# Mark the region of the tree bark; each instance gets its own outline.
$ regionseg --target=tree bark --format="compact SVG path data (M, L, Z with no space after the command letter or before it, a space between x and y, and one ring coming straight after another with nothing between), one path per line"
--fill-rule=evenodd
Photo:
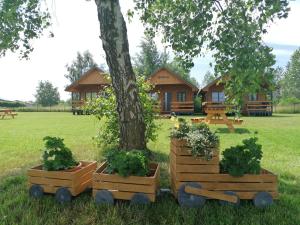
M109 67L113 88L116 95L117 107L117 111L119 116L120 138L120 148L125 150L136 149L146 149L145 132L145 126L141 103L138 94L138 88L136 84L136 78L132 66L130 58L126 24L120 8L119 0L95 0L98 12L98 19L100 23L101 38L103 47L106 54L106 60Z

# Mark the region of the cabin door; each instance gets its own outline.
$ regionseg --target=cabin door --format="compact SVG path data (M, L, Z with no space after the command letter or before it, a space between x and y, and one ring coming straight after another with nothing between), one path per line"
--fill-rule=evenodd
M169 112L171 111L171 107L172 93L170 92L165 92L164 99L164 110L165 112Z

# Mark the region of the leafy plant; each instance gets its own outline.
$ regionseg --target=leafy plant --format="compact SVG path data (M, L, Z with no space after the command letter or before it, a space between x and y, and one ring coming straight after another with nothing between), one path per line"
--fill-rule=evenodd
M107 165L106 172L110 173L116 173L124 177L132 175L137 176L147 176L149 173L149 160L145 153L143 151L139 150L124 151L115 149L107 151L106 155Z
M239 145L225 149L223 153L223 158L220 163L222 172L226 173L227 171L230 175L239 177L245 174L259 174L261 169L260 165L260 161L262 157L262 146L256 143L258 139L256 137L243 140L243 145Z
M78 165L78 162L76 162L70 149L66 147L64 143L62 138L46 136L42 139L45 141L45 149L43 153L43 169L49 171L53 171L64 170L69 169Z
M211 131L207 125L203 123L193 125L190 129L189 133L187 135L187 139L188 143L191 147L191 152L194 157L203 156L208 160L212 159L213 154L213 150L219 146L219 139L217 135Z
M179 118L175 126L173 127L175 128L172 128L170 136L171 138L175 138L182 139L186 138L189 131L190 131L190 127L187 123L185 119L181 118Z
M120 134L119 121L118 114L116 108L116 99L115 94L112 87L108 87L103 90L102 95L97 98L89 102L87 106L86 105L86 110L90 112L98 118L101 122L101 129L99 129L99 132L95 139L98 145L111 146L117 146L119 142ZM154 106L156 102L149 96L149 93L152 88L150 84L145 81L143 77L138 77L137 81L139 88L139 95L143 108L144 119L146 126L146 132L145 134L147 143L150 140L154 141L157 137L157 132L158 126L155 122L155 117Z

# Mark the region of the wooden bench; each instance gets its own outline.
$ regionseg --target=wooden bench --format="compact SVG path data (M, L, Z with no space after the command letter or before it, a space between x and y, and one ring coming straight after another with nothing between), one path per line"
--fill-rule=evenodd
M0 111L0 115L1 119L4 119L5 116L11 116L14 120L14 117L18 115L18 114L14 112L10 109L3 109L1 110Z

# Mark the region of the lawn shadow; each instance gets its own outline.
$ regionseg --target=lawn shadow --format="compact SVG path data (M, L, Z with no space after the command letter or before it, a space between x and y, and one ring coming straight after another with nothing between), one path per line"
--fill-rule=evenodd
M292 114L293 116L292 112L290 115L284 114L286 115L280 115L282 114L278 115L280 114L273 115L269 118L276 118L289 117L293 117ZM296 114L296 113L295 112L295 114Z
M243 134L247 134L251 133L248 129L244 128L235 128L235 129L234 133ZM217 128L216 133L230 133L229 129L227 128Z

